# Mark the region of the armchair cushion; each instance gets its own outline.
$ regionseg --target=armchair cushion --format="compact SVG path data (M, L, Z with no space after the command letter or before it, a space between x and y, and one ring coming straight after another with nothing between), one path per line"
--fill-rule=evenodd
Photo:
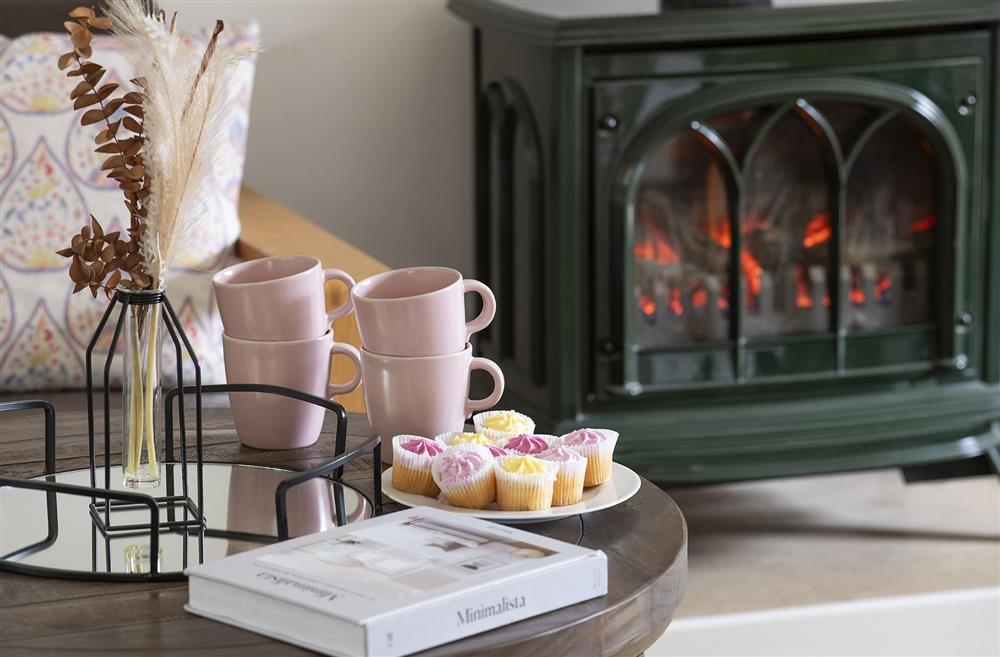
M57 56L72 49L67 35L33 32L11 39L0 37L0 337L0 391L14 391L82 387L84 383L84 352L108 301L103 294L94 299L86 290L74 295L67 272L68 261L56 254L93 213L107 232L128 227L128 215L118 186L99 169L105 157L94 152L97 125L81 126L68 95L77 80L57 69ZM223 381L221 326L212 292L211 275L234 258L234 246L240 231L237 207L245 154L254 62L241 64L230 136L214 174L213 188L204 211L211 215L176 260L166 291L198 355L205 382ZM101 83L116 82L126 89L134 74L111 36L95 36L93 57L109 70ZM257 39L256 24L228 26L222 37L232 39ZM173 345L164 343L164 369L167 379L175 371ZM98 345L96 362L102 363L114 329L110 324ZM188 37L191 47L202 48L206 35Z

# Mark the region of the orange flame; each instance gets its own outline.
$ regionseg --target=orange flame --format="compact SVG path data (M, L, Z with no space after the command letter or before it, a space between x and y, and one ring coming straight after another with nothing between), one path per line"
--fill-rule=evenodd
M717 301L717 305L720 310L728 310L728 304L729 290L728 285L724 284L721 289L719 297Z
M700 282L694 284L693 289L692 287L691 301L693 308L701 310L707 305L708 299L708 292Z
M813 301L811 291L811 283L809 279L805 265L799 264L797 268L796 277L796 298L795 302L797 307L802 308L808 308L813 306Z
M863 305L866 301L866 296L861 287L860 277L856 271L852 275L851 289L848 296L850 302L856 305Z
M679 261L679 256L669 243L665 232L645 210L639 209L639 220L642 227L643 239L635 243L633 249L634 257L643 260L655 262L662 265L674 263Z
M915 220L911 223L911 232L924 232L929 230L936 225L936 217L933 215L928 215L919 219Z
M684 307L682 301L682 297L680 288L672 285L669 291L668 304L669 308L675 316L681 316L684 312Z
M881 302L885 303L889 301L889 296L892 287L892 283L888 273L884 270L879 270L878 280L875 285L876 298Z
M828 213L818 213L806 224L805 235L802 245L806 248L812 248L829 240L832 234L832 230L830 224L830 217Z
M741 254L741 267L746 281L748 294L753 297L760 295L762 288L762 268L759 263L750 252L750 251L744 248Z
M656 311L656 303L652 296L644 293L640 296L639 303L639 307L642 313L647 317L652 317Z

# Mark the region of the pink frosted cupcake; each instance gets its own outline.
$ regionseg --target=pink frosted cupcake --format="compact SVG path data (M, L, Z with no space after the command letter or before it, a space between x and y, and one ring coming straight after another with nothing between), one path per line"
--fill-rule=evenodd
M581 500L583 491L588 459L570 448L564 447L553 447L537 455L539 459L556 463L560 466L557 471L553 491L552 506L560 506L575 504Z
M502 444L504 449L522 454L538 454L546 450L555 445L559 441L556 436L540 434L530 434L526 433L511 438Z
M494 457L485 446L474 443L461 443L448 448L433 460L431 468L433 479L440 489L448 503L454 506L478 509L484 508L494 500L496 495L496 483L494 469Z
M584 486L588 487L601 484L610 479L612 471L612 456L619 434L613 430L584 428L569 433L561 437L561 444L587 458L587 467L585 477Z
M398 435L393 438L392 443L393 455L392 486L401 491L432 497L437 497L440 491L432 476L431 468L433 459L446 449L438 442L424 437L409 435Z

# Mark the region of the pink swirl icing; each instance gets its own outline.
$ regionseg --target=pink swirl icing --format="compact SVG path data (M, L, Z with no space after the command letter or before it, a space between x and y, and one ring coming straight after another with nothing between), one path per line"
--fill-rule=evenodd
M537 456L540 458L549 461L560 461L560 462L585 460L585 457L574 451L565 447L555 447L544 451Z
M505 443L503 447L525 454L537 454L549 448L548 440L538 435L522 434L512 438Z
M485 462L481 455L473 451L454 451L440 457L436 473L436 478L445 483L454 483L470 477L484 467Z
M589 445L598 444L608 440L608 436L604 431L595 429L580 429L571 433L564 438L563 444L572 446L577 445Z
M489 451L493 457L497 457L506 455L508 453L503 449L494 445L484 445Z
M399 444L400 448L407 451L417 454L435 456L441 453L444 449L440 444L432 440L425 438L419 438L415 437Z

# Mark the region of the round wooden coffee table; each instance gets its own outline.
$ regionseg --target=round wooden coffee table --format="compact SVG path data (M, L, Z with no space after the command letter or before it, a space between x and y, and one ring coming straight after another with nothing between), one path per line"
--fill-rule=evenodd
M486 655L504 657L640 655L667 628L687 586L687 528L680 510L668 495L644 479L639 492L627 502L612 509L542 524L520 526L526 530L604 551L608 558L608 595L419 653L424 656ZM0 572L0 640L5 656L57 650L71 654L210 654L218 656L306 655L310 652L254 634L188 614L182 608L187 599L186 583L95 583L41 578ZM205 460L251 463L306 469L330 459L334 453L333 435L324 434L316 445L302 450L263 451L240 446L226 408L205 408ZM26 478L43 472L43 448L40 418L34 413L5 414L0 449L0 475ZM58 470L87 467L86 413L79 411L58 411L57 416ZM343 479L371 495L371 463L350 465ZM363 415L350 415L348 448L365 439L367 423ZM60 396L56 407L83 406L76 399ZM390 512L402 508L388 502L383 510Z

